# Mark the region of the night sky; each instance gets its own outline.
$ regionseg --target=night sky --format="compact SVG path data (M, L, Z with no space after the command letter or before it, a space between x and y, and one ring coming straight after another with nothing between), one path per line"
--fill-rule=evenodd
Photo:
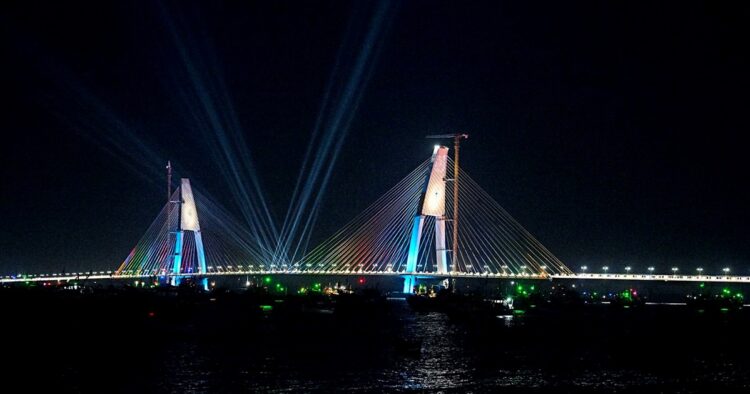
M322 241L431 155L433 142L424 135L462 131L471 135L462 147L462 167L539 240L570 267L632 264L636 271L648 265L714 269L730 265L735 273L750 273L748 187L746 133L748 129L748 6L733 2L553 2L405 1L393 3L384 17L361 81L359 101L346 111L351 117L313 235L313 243ZM90 2L17 1L0 5L0 81L3 99L0 116L0 273L116 268L161 209L165 199L163 164L170 158L178 170L235 213L238 209L204 143L206 132L191 121L197 99L184 91L192 71L225 87L220 103L230 103L249 153L274 216L282 221L329 82L337 93L349 67L336 68L337 60L349 65L363 45L367 22L378 6L374 3L326 1L200 2L102 1ZM191 54L192 64L180 55L180 45ZM228 114L227 106L217 105L217 112Z

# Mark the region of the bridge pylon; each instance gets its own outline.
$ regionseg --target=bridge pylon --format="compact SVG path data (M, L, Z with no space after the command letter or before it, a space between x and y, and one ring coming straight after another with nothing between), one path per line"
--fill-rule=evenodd
M435 217L435 225L434 229L435 239L436 266L438 274L448 274L446 240L445 223L447 219L445 215L446 191L446 172L448 157L448 148L444 146L435 146L431 161L431 170L426 177L417 214L413 217L404 280L404 287L403 292L408 294L413 293L416 282L415 272L419 256L420 246L425 219L428 216Z
M176 212L179 218L176 221L168 219L168 223L174 223L174 228L170 230L170 234L174 234L174 246L171 258L171 284L177 286L181 280L179 274L185 273L182 268L183 256L185 250L186 236L192 236L195 247L195 251L198 264L197 267L200 273L207 273L205 254L196 205L189 179L182 178L180 187L179 198L175 200L170 199L170 204L177 204ZM208 288L208 279L204 277L201 281L202 286L206 291Z

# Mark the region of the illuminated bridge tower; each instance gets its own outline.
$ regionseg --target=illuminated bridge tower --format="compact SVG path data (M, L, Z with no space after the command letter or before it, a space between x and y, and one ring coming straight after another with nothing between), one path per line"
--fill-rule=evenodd
M415 273L419 255L420 245L425 217L430 216L435 217L435 246L437 274L448 274L445 223L446 177L446 170L448 154L448 148L443 146L436 146L432 158L432 168L426 180L418 211L413 219L407 259L403 293L412 293L416 282Z
M183 264L183 255L185 248L185 237L193 236L196 257L198 262L197 266L199 273L207 273L206 261L197 210L189 179L181 178L180 199L169 203L178 204L178 213L179 217L176 223L176 228L172 231L175 235L174 252L172 255L171 273L173 274L171 281L173 285L179 285L181 278L178 274L185 273L182 268ZM208 279L204 277L201 281L202 286L206 291L208 288Z

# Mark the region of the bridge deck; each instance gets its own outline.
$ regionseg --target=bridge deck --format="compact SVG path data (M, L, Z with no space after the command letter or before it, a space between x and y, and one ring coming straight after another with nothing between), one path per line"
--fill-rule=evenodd
M744 276L682 275L638 274L606 273L608 274L586 273L544 275L528 274L496 273L465 273L439 274L435 272L416 272L412 273L400 272L382 272L348 271L335 272L329 271L281 271L277 270L267 271L222 271L217 272L176 274L170 273L162 275L127 274L118 275L107 272L102 272L90 274L82 273L42 275L31 275L24 277L6 277L0 278L0 284L30 282L49 282L83 280L129 280L155 277L160 276L169 277L173 276L188 277L194 276L203 277L261 275L317 275L340 276L397 276L412 275L429 278L479 278L502 279L555 280L596 280L692 282L750 283L750 276Z

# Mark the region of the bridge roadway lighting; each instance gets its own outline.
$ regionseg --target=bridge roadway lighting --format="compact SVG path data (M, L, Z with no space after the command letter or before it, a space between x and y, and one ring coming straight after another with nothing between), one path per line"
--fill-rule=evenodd
M697 268L696 269L697 273L698 271L698 276L701 276L703 271L703 268L699 267Z
M678 270L678 267L672 267L671 269L673 273L673 275L677 275L676 274Z
M579 268L585 273L585 271L586 271L588 267L585 265L584 265Z
M605 273L606 274L609 268L608 266L603 266L602 268Z
M730 268L726 267L722 269L726 276L727 274L728 276L728 274L730 270Z
M632 268L631 266L626 266L625 269L628 274L629 274Z
M652 276L655 269L655 267L651 266L649 268L648 266L648 270Z

